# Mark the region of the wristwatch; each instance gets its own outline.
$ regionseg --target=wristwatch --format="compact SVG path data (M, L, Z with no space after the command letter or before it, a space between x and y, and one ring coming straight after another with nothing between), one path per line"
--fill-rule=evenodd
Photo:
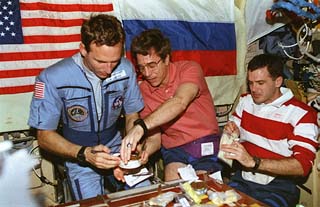
M77 154L77 157L76 157L79 163L81 164L85 164L86 162L86 158L84 153L86 148L88 147L86 146L82 146Z
M143 136L144 136L148 133L148 129L143 119L140 118L134 121L134 125L140 125L143 129L144 133Z
M253 159L255 163L254 167L252 168L254 172L255 171L259 168L261 162L261 158L259 158L255 156L254 155Z

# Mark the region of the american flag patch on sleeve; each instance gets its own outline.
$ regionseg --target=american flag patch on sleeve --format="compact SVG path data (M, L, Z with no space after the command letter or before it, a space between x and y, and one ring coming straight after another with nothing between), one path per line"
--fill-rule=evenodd
M43 99L44 98L45 84L44 82L37 81L35 84L34 98L41 99Z

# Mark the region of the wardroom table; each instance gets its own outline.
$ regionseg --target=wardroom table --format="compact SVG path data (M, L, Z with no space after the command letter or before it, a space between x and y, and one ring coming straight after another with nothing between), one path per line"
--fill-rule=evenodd
M180 183L185 183L182 180L178 181L161 183L139 188L121 191L115 193L111 193L106 195L99 195L99 196L83 200L57 205L56 207L118 207L122 206L131 207L148 207L148 200L161 194L170 191L175 192L178 194L182 194L181 188L179 186ZM263 206L265 207L268 206L243 193L238 191L235 191L242 197L232 206L243 207L256 207ZM212 191L219 192L224 192L232 188L215 180L211 178L206 175L202 175L203 180L207 183L207 189ZM201 204L208 203L208 198L204 198L206 199L202 199ZM174 205L174 202L171 202L166 206L171 207ZM224 203L223 207L230 206L225 204Z

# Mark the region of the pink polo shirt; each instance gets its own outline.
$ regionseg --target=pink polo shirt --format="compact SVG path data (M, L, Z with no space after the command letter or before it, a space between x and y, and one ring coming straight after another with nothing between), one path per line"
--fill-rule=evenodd
M173 148L190 142L211 134L218 134L218 125L214 108L214 104L206 82L203 76L202 70L199 64L191 61L180 61L178 62L170 63L169 68L169 81L167 86L159 88L152 87L147 81L142 81L140 87L145 103L145 107L141 113L142 118L146 116L156 109L160 105L168 99L173 96L179 85L183 83L193 83L198 85L200 90L198 95L192 103L188 107L186 111L179 117L170 122L165 124L160 127L162 135L161 137L162 141L162 145L166 148Z

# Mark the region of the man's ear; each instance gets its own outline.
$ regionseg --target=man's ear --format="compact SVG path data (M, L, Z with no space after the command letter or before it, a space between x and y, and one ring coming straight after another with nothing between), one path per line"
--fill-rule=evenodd
M280 76L276 78L275 83L276 87L281 87L283 82L283 77Z
M82 57L86 56L87 54L87 52L84 44L81 42L79 46L80 53Z
M166 57L164 63L165 61L165 65L169 65L170 61L170 57L169 53Z

